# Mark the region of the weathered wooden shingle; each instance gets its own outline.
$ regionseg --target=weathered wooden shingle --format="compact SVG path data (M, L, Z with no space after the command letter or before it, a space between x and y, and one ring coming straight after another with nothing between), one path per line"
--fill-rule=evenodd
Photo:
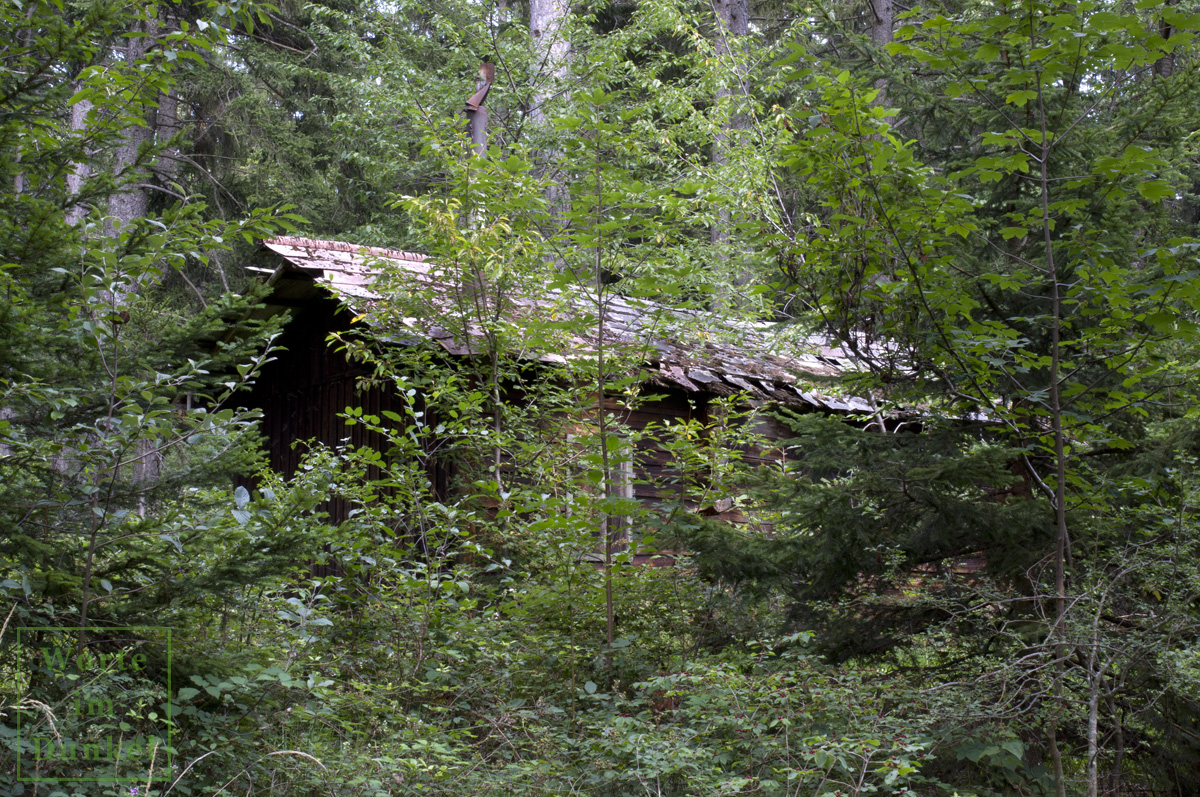
M846 412L869 412L872 404L862 399L828 395L832 388L814 389L855 368L845 351L822 338L789 336L783 344L770 325L713 318L711 314L675 308L650 301L605 296L601 307L594 295L580 291L544 290L537 297L516 293L506 296L498 309L484 290L475 292L452 272L419 254L339 242L287 237L268 240L263 246L281 258L271 277L278 290L289 277L306 276L351 307L385 339L404 340L416 333L434 341L453 355L468 355L481 348L482 328L462 307L472 307L472 300L511 323L538 320L552 326L561 315L604 319L602 324L563 326L555 342L528 353L546 362L565 363L574 358L595 356L597 349L616 350L638 363L647 382L715 395L747 394L752 398L794 406ZM423 305L438 316L396 313L395 308L407 299L410 306Z

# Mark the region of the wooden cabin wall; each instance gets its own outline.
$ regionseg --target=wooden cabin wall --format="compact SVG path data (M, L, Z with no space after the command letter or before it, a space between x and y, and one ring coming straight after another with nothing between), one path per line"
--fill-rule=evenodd
M404 403L389 385L376 385L360 390L357 381L368 373L361 365L351 362L326 340L330 334L350 330L350 314L330 298L300 307L286 327L280 343L287 350L277 352L274 361L265 366L251 393L248 404L263 411L260 430L264 438L271 468L286 477L294 476L310 443L338 446L342 445L384 447L381 437L359 424L348 427L340 416L347 407L361 407L364 414L380 415L385 409L404 415ZM343 498L333 498L321 507L335 523L346 519L351 508ZM430 469L435 490L446 490L448 476L441 467ZM381 475L373 468L370 478Z
M626 408L617 397L607 397L604 405L622 425L637 433L644 433L649 427L658 431L649 437L662 436L664 425L669 423L673 425L693 421L705 422L707 418L707 401L705 397L690 396L681 390L655 388L656 400L639 402L634 409ZM678 501L682 490L686 489L677 470L672 466L671 457L654 439L641 439L634 454L634 473L633 496L652 510L661 508L664 503Z
M634 495L644 506L664 514L682 498L703 486L704 475L687 476L695 483L684 483L685 477L673 466L671 456L653 437L661 436L664 423L678 424L692 420L704 428L714 422L712 396L656 387L657 400L642 403L634 410L625 409L618 398L608 398L605 405L617 418L631 429L641 432L651 427L660 431L639 443L635 456ZM787 424L767 412L752 416L747 431L761 439L760 445L748 445L729 450L728 454L753 467L781 468L791 457L778 442L795 436ZM752 521L733 505L732 496L719 495L712 503L702 506L693 500L684 500L683 509L742 526ZM669 552L635 557L636 562L656 565L671 561ZM755 520L755 529L762 534L772 534L773 526Z
M661 436L664 423L679 424L693 421L704 427L713 421L711 396L655 387L657 400L641 403L633 410L626 409L616 397L607 398L605 405L622 423L637 432L643 432L649 427L659 430L654 436ZM642 441L637 451L635 496L645 503L654 504L677 501L688 487L681 484L680 475L671 463L671 457L655 439ZM785 452L771 443L794 436L786 424L766 413L753 418L749 431L763 439L764 444L757 446L743 446L728 452L751 466L780 467L785 458Z

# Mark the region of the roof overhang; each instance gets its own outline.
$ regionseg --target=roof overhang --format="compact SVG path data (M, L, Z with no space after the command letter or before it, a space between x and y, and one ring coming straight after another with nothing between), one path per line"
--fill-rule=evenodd
M526 353L542 361L562 363L594 355L598 347L633 351L647 382L692 393L716 395L746 394L754 402L774 402L788 407L850 413L875 413L873 400L836 395L832 384L841 376L857 370L851 357L840 347L818 336L782 335L772 325L732 320L654 302L607 295L598 304L594 292L544 291L535 299L518 294L507 297L502 313L508 320L547 319L565 313L603 312L603 324L565 331L555 347ZM411 341L414 333L433 341L453 355L472 355L481 348L482 330L456 309L474 288L450 267L442 266L417 253L305 238L283 237L263 241L263 248L279 257L274 268L253 268L273 287L264 312L271 315L333 295L350 308L382 340ZM419 298L432 312L406 314L394 310L400 293Z

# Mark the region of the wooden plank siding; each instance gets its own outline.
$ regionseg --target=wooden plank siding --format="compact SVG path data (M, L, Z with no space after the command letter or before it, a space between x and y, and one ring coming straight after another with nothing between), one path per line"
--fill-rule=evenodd
M640 437L648 428L661 430L667 423L675 424L696 420L703 422L706 416L707 397L694 397L689 401L688 395L680 390L658 390L657 394L661 397L653 401L641 402L633 409L626 408L618 397L606 397L604 407L623 425ZM655 509L666 502L677 500L682 486L679 472L672 465L670 455L653 439L641 438L633 454L633 497Z
M340 415L349 407L361 407L364 414L379 415L386 410L405 416L405 404L388 384L360 387L360 380L369 374L360 364L353 363L326 341L330 334L351 330L350 315L336 300L326 297L296 311L281 340L285 349L275 354L275 360L265 366L247 400L247 405L261 410L263 417L260 425L271 468L286 477L293 477L310 445L384 448L385 439L361 424L348 426ZM351 508L345 500L337 496L319 507L336 523L346 519ZM428 470L436 495L445 495L449 487L449 468L435 463ZM367 476L373 479L380 478L379 468L370 467Z

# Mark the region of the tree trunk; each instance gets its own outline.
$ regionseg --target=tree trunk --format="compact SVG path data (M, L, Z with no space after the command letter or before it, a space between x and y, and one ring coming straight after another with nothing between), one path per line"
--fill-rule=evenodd
M748 0L712 0L718 23L714 52L723 66L727 65L728 73L716 91L715 102L719 113L722 105L729 107L729 116L714 135L712 150L713 168L718 171L729 163L729 152L736 144L736 131L748 129L748 117L743 106L747 96L745 75L746 65L743 40L749 33L749 11ZM717 219L710 229L711 243L726 250L726 257L731 261L740 260L738 249L730 244L736 219L728 207L720 207L716 213ZM730 262L729 272L734 284L740 286L750 281L751 276L743 262ZM736 296L731 299L722 299L719 304L726 309L736 308L740 303ZM725 179L727 188L732 180Z
M1099 726L1100 693L1103 682L1103 671L1097 671L1095 647L1099 644L1098 640L1093 640L1093 649L1088 658L1088 670L1087 674L1089 690L1087 724L1087 756L1085 770L1086 794L1090 797L1099 797L1099 761L1100 749Z
M537 157L541 172L550 181L546 193L551 227L561 227L570 207L569 194L562 173L562 151L552 141L552 133L549 129L547 110L563 90L570 50L570 46L563 29L569 8L567 0L530 0L530 32L534 46L535 62L529 118L533 125L535 135L542 137ZM562 253L553 253L550 259L559 270L566 268ZM581 274L587 274L587 269L581 269Z
M1113 794L1121 794L1121 775L1125 751L1124 730L1124 718L1119 715L1116 702L1111 691L1106 697L1110 714L1113 718L1115 729L1115 748L1114 759L1109 781L1109 791Z
M734 103L740 105L739 100L746 96L744 48L739 41L749 33L749 17L748 0L714 0L714 7L719 23L715 45L715 53L721 61L730 64L728 80L722 81L715 98L718 106L728 102L730 97L740 98ZM712 157L713 163L719 165L726 163L731 131L747 129L747 118L743 108L733 107L728 119L714 138ZM719 228L714 227L713 236L716 243ZM728 229L724 233L728 238Z
M559 84L565 73L570 47L563 31L563 24L568 12L567 0L530 0L530 33L534 43L536 62L536 69L533 79L533 90L529 117L539 128L546 125L546 108L558 95L560 88Z
M877 47L882 48L893 41L894 15L894 9L893 0L868 0L870 12L869 21L869 27L872 43Z
M179 97L175 89L160 95L157 109L154 115L154 133L157 140L164 142L168 141L179 133L182 126L178 116ZM172 146L165 149L160 156L155 167L155 173L159 180L165 183L173 181L178 173L179 161L179 147Z
M1174 51L1166 53L1153 63L1153 71L1156 76L1161 77L1169 77L1173 75L1175 71L1175 54ZM1174 27L1164 20L1160 24L1159 34L1165 41L1170 39L1174 32ZM1166 4L1168 7L1174 5L1173 1Z
M114 152L113 174L115 179L122 188L110 196L108 210L109 220L105 227L109 235L115 235L118 229L128 224L135 219L145 216L149 205L149 193L145 186L136 184L146 165L139 161L139 154L144 146L150 144L154 138L155 113L153 109L146 109L144 124L131 126ZM126 53L126 65L133 65L143 58L153 46L158 27L156 22L148 21L142 25L145 36L128 37Z
M65 217L67 223L73 226L79 223L89 210L77 200L91 171L90 165L85 158L74 163L66 176L66 183L72 204L68 207ZM86 135L88 115L94 104L88 100L82 100L71 107L71 131L81 136ZM81 86L77 85L76 90Z
M893 41L895 13L893 0L868 0L868 24L871 41L877 50L881 50ZM882 105L886 100L887 80L881 77L876 83L876 88L880 91L873 104Z

